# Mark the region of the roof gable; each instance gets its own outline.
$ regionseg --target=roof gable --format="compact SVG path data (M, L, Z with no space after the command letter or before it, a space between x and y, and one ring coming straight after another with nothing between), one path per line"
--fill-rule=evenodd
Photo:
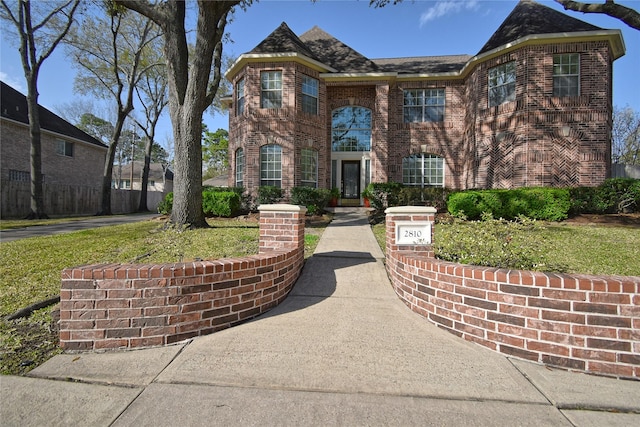
M45 108L39 105L40 121L40 125L41 129L49 131L94 145L105 148L107 147L101 142ZM8 119L28 125L29 124L27 103L26 96L5 83L0 81L0 113L2 117Z
M248 53L253 54L266 54L289 53L296 53L304 55L312 59L318 60L313 53L308 48L288 26L284 21L280 26L269 35L253 49Z
M300 36L300 40L314 53L320 62L330 66L340 72L353 72L358 73L375 72L379 71L377 66L374 62L316 26Z
M534 35L592 31L602 30L601 28L572 17L531 0L520 0L514 9L478 53L481 54L527 36Z

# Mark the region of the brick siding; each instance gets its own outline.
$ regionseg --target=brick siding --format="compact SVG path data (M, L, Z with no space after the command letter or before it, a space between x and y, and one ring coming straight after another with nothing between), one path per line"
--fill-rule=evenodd
M287 189L300 184L299 156L301 147L312 147L319 152L318 187L329 188L331 184L331 111L348 104L372 109L371 182L402 181L402 158L422 152L423 145L428 153L442 156L445 161L445 186L452 189L485 188L510 188L526 186L597 186L610 175L610 148L612 97L612 53L606 41L579 42L525 45L479 61L463 77L401 78L392 81L363 79L325 80L315 71L294 62L249 62L234 78L234 84L241 78L245 78L245 110L242 117L230 112L230 147L231 159L230 184L234 181L235 149L242 147L245 151L244 187L254 194L260 185L259 147L268 143L277 143L283 147L282 188ZM403 123L403 89L445 88L445 120L435 123ZM553 97L553 56L557 53L580 53L580 97ZM488 108L488 69L510 61L516 62L516 100ZM275 69L283 71L283 108L275 110L260 109L260 71ZM299 102L301 74L319 79L319 115L313 116L303 113Z
M640 277L576 275L510 270L456 264L435 259L430 246L400 246L395 244L395 222L400 221L433 221L434 214L419 208L392 208L387 211L386 234L386 264L388 273L396 293L409 308L440 327L462 338L507 355L566 369L627 378L640 378Z
M304 208L288 205L262 205L260 209L260 254L246 257L184 263L123 265L94 265L65 269L62 273L60 312L60 344L63 349L72 351L123 348L135 348L166 345L227 328L252 318L278 305L286 296L299 276L304 260Z

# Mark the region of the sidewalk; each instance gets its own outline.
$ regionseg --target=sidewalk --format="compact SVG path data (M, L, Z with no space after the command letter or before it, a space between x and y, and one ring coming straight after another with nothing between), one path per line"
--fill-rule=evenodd
M101 425L128 426L269 425L356 426L360 425L533 426L640 426L640 383L567 372L509 358L463 340L434 326L406 308L395 295L387 279L382 255L362 211L344 209L337 212L334 220L325 231L313 256L308 260L290 296L281 305L251 322L170 347L121 352L58 355L25 377L0 377L0 425Z

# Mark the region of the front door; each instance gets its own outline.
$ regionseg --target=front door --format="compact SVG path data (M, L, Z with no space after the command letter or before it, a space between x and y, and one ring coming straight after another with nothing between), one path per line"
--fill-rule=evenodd
M349 199L360 199L360 161L342 161L342 180L343 184L342 189L342 198Z

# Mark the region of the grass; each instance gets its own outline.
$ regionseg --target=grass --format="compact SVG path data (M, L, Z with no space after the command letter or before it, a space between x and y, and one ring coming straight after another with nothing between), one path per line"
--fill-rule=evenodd
M592 225L578 225L563 223L546 223L542 230L538 230L534 238L539 250L546 254L546 258L552 261L551 266L561 266L563 272L579 274L640 276L640 228ZM373 233L384 252L385 226L382 222L373 226ZM461 226L454 224L437 224L435 230L434 241L447 232L447 228Z
M207 220L212 228L208 229L188 230L165 229L163 221L144 221L136 223L105 227L57 235L25 239L0 243L0 317L0 373L22 375L59 352L55 321L51 315L51 307L39 310L27 318L9 322L4 317L24 307L59 294L61 272L64 268L87 264L108 263L153 263L186 261L198 259L214 259L249 255L258 253L259 228L256 219ZM305 259L312 255L322 233L330 221L330 217L324 217L308 223L305 229Z
M23 220L25 219L8 219L10 220L3 219L0 222L0 230L5 230L38 226L48 225L52 225L74 221L84 220L94 218L97 216L79 216L77 217L65 217L45 219Z

